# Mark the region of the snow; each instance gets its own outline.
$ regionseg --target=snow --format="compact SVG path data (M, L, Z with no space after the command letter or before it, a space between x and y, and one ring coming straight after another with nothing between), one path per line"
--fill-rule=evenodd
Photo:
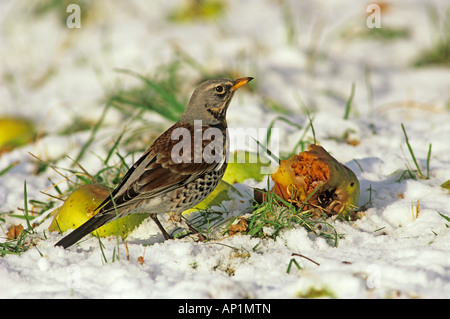
M82 29L67 29L61 21L69 14L55 11L39 16L33 15L29 2L8 0L0 3L1 113L21 115L33 119L46 135L38 142L1 155L0 170L17 161L21 162L0 179L1 242L9 226L23 221L5 213L22 214L25 179L29 199L48 200L41 192L63 179L52 170L36 176L32 153L46 160L58 158L57 167L70 167L71 161L63 155L75 156L89 137L88 131L64 136L57 134L78 116L95 123L103 111L105 93L119 83L133 86L135 79L116 72L114 68L128 69L143 74L153 74L159 66L176 58L175 51L179 48L208 71L224 70L255 77L256 92L239 91L229 109L228 122L231 128L264 128L279 115L266 105L269 100L277 101L291 112L289 119L303 127L309 123L305 109L312 115L316 138L334 157L354 170L361 184L360 206L369 203L363 217L355 221L329 221L342 236L336 245L300 227L284 231L274 240L238 235L201 243L189 238L164 241L152 221L146 221L127 238L129 261L122 243L118 247L115 239L103 240L105 261L95 237L67 250L53 246L62 236L46 231L52 219L43 220L31 237L36 245L20 255L7 255L0 259L0 298L285 298L306 297L313 289L326 291L329 298L450 298L450 224L437 213L450 217L450 194L441 184L450 178L449 139L450 69L443 67L412 68L411 64L419 52L433 46L434 41L446 32L444 21L431 21L428 2L399 0L382 14L382 27L409 28L409 38L381 41L350 35L366 31L366 4L359 1L288 2L294 30L293 44L287 42L286 21L279 2L266 0L228 1L225 16L214 22L173 23L165 19L178 2L96 1L86 18L82 9ZM96 139L80 163L89 171L97 171L101 166L100 160L127 124L115 112L109 112ZM429 180L399 179L411 159L400 124L405 126L411 144L422 170L426 170L428 146L432 143ZM283 122L274 125L280 130L280 152L290 151L301 136L298 129ZM186 79L182 89L189 93L199 74L190 67L181 74ZM231 217L241 214L248 202L241 203L238 198L226 204ZM355 94L349 120L342 119L353 82ZM440 13L450 10L448 1L438 0L431 3ZM240 189L268 185L248 180ZM343 138L346 132L360 144L348 145ZM367 86L367 69L370 73L371 99ZM117 250L120 258L112 258ZM301 269L291 263L296 260ZM310 129L306 136L312 140Z

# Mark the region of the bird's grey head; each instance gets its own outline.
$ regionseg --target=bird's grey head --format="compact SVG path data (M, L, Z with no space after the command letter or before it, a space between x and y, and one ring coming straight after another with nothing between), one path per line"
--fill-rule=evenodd
M180 122L189 123L193 123L194 120L202 120L205 125L217 124L218 123L225 122L226 113L228 106L231 101L234 94L237 89L252 80L253 78L249 77L245 77L234 80L228 79L214 79L203 82L196 88L191 97L185 111L180 120Z

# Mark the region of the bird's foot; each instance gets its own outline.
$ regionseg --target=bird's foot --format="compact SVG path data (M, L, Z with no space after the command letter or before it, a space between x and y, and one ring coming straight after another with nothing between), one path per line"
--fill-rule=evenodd
M161 232L165 240L173 239L173 236L172 236L167 232L158 219L156 215L150 215L150 216L157 226Z

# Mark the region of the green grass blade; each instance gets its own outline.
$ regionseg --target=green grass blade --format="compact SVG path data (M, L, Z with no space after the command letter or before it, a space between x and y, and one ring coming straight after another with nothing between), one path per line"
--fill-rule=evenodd
M91 132L91 134L87 142L85 143L75 159L73 165L74 165L79 162L84 155L89 146L94 142L97 132L102 124L111 105L111 103L107 103L99 119L93 128Z
M309 126L310 126L313 137L313 143L316 144L317 144L316 141L315 130L313 125L313 121L311 117L309 112L307 112L308 117L309 121Z
M450 222L450 217L447 216L443 214L438 212L439 215L447 221Z
M352 84L351 91L350 95L347 101L345 111L344 118L346 121L349 117L350 112L355 92L355 83L353 82Z
M0 176L2 176L12 169L13 168L19 164L19 161L16 161L12 163L5 168L0 171Z
M302 268L296 260L295 258L291 258L291 260L289 262L288 266L286 270L286 273L289 274L291 270L292 264L294 264L298 270L302 270Z
M107 165L112 155L117 148L124 134L124 132L123 131L115 142L113 146L108 153L107 156L104 161L104 164Z
M427 174L426 179L429 179L430 167L430 163L432 147L432 145L430 142L429 147L429 148L427 156Z
M406 143L411 156L415 166L416 166L417 170L419 174L422 178L426 179L422 172L416 159L415 155L409 142L409 138L408 137L404 126L403 123L401 123L401 127L404 134ZM429 154L431 154L431 149L431 148L430 147Z
M31 230L33 229L31 224L30 222L30 218L28 212L28 203L27 188L26 179L24 182L24 214L27 224L28 229Z

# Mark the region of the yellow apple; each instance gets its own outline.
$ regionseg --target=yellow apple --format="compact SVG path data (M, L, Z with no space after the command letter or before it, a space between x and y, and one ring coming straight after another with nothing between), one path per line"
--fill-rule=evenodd
M35 136L35 129L33 123L23 118L13 117L2 117L0 120L0 152L10 150L18 146L24 145L32 141Z
M49 228L50 231L57 231L62 233L70 229L76 229L97 213L96 209L106 197L110 196L110 189L104 185L96 184L88 184L80 187L73 192L66 200L62 206L58 208L55 216ZM133 214L125 216L109 223L95 230L92 234L104 237L119 234L124 240L131 231L150 215L143 213L141 214Z

